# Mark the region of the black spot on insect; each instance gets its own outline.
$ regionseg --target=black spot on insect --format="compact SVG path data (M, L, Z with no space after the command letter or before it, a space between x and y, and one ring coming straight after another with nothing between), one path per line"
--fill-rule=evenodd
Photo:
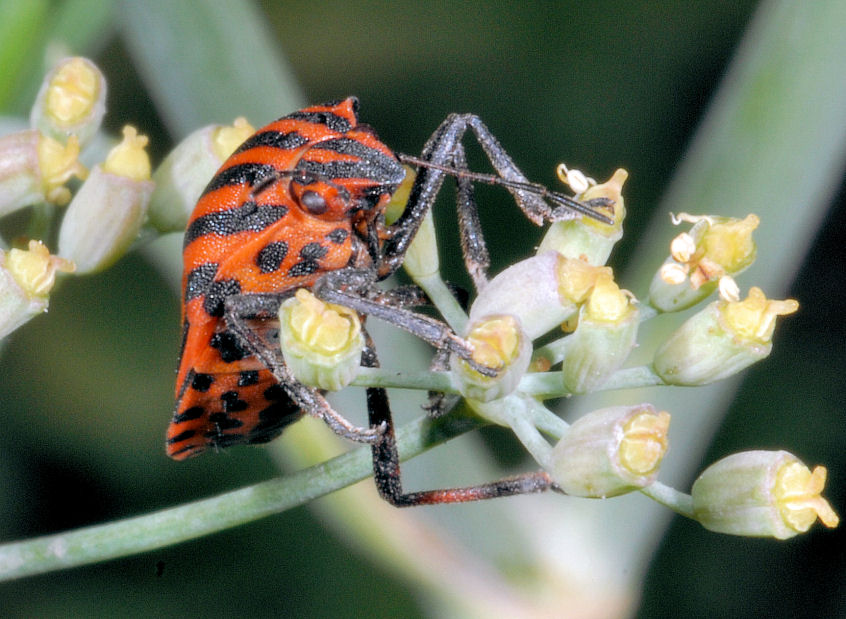
M279 401L283 399L288 397L284 389L278 384L274 384L269 387L264 391L263 395L266 400L271 401Z
M222 317L224 312L224 302L227 297L240 294L241 290L240 283L234 279L225 279L213 282L208 288L203 304L205 310L211 317Z
M235 334L229 331L214 333L210 340L210 346L218 350L222 360L226 363L230 363L241 360L249 354L243 347Z
M238 380L238 386L241 387L249 386L258 383L259 379L259 375L258 371L249 370L240 372Z
M204 294L213 281L219 265L215 263L204 263L195 268L187 275L186 282L184 299L186 303L192 299Z
M328 249L320 243L316 242L312 242L305 245L300 251L300 257L304 260L317 260L323 257L328 253Z
M346 239L350 235L348 231L342 228L336 228L324 236L331 242L337 244L342 244Z
M320 269L319 260L325 256L328 252L328 248L317 242L307 243L301 250L299 254L301 261L292 266L288 273L292 277L302 276L312 274Z
M246 401L239 399L239 392L232 390L234 391L228 391L219 396L223 404L223 412L228 413L239 412L247 409L248 405Z
M230 417L224 412L219 412L209 415L209 422L214 425L217 431L220 432L231 429L236 429L243 426L243 421Z
M285 258L288 252L288 245L284 240L270 243L260 250L256 258L256 263L262 273L270 273L278 270Z
M304 413L290 398L285 397L285 399L274 403L259 412L259 422L249 434L248 442L254 444L267 442L279 435L284 427L300 419Z
M214 377L211 374L197 373L193 375L191 386L194 390L201 392L205 392L209 390L214 381Z
M177 435L166 440L168 444L175 444L191 438L196 434L195 430L185 430Z
M189 408L185 410L181 413L174 416L173 423L178 424L187 421L197 419L203 416L205 409L199 406L195 406Z

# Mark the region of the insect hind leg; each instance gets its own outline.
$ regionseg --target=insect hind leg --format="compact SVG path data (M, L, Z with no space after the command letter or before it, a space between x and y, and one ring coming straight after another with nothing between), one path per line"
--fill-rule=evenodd
M336 411L319 391L303 384L293 376L285 363L280 349L276 344L267 342L256 329L249 324L248 320L259 318L269 319L275 317L283 300L291 296L291 292L286 294L245 294L233 295L227 298L224 305L224 317L229 328L252 355L259 359L264 366L268 368L289 397L304 411L311 416L321 419L339 436L357 442L373 444L381 440L385 427L379 424L367 428L356 426Z
M382 388L367 388L368 415L371 425L385 428L382 440L371 446L373 459L374 479L380 496L394 506L405 507L424 505L459 503L523 494L529 494L558 489L548 474L543 471L537 471L468 487L429 490L406 493L403 489L400 470L400 462L391 410L386 390ZM366 367L378 367L379 363L371 340L366 334L367 342L362 357L362 364Z

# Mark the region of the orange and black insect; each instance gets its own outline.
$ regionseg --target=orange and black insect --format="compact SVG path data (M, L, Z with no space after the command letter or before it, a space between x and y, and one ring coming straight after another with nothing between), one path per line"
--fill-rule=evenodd
M411 288L384 292L375 285L398 269L423 218L431 207L446 175L456 177L463 253L477 285L485 281L488 258L480 228L472 185L474 180L506 186L528 218L537 223L573 217L577 211L607 221L595 208L609 205L603 200L582 203L529 182L482 122L474 115L450 115L437 129L418 158L396 154L380 141L371 127L358 123L358 100L349 99L308 107L271 123L246 140L223 165L205 189L191 217L184 238L182 345L176 384L176 409L167 434L167 454L180 460L208 449L270 441L305 413L322 418L338 435L372 445L376 484L382 496L396 506L458 502L545 490L554 485L545 473L539 472L468 488L404 493L400 482L397 450L387 395L383 389L368 388L369 428L356 427L331 408L321 393L293 379L275 342L277 328L274 319L280 303L301 287L310 288L319 298L386 320L417 335L441 351L452 352L472 362L468 346L443 323L407 309L425 297ZM388 226L383 215L388 201L405 176L404 163L419 167L403 216ZM468 128L476 135L498 175L493 176L468 171L461 139ZM361 364L372 367L379 365L374 349L367 346Z

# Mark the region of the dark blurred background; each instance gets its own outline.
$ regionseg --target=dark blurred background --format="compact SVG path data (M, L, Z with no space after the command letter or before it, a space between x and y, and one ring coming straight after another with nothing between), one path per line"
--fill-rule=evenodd
M309 101L317 102L354 94L361 100L361 116L395 150L415 154L447 113L471 111L484 119L530 179L555 186L554 167L562 160L603 180L618 167L628 168L626 235L611 263L621 273L677 164L758 3L750 2L607 1L584 3L262 2L260 8ZM68 279L51 301L50 311L13 335L0 358L0 403L5 427L0 436L0 536L9 541L147 512L239 487L276 474L272 463L256 450L239 449L179 467L164 456L163 434L172 409L172 383L178 340L178 298L150 265L134 253L100 276ZM256 616L420 616L425 611L412 586L358 557L324 531L307 507L157 552L0 585L0 613L9 616L59 615ZM750 372L704 462L756 445L785 447L810 464L824 463L829 469L828 498L841 515L846 505L844 342L846 216L842 188L789 293L803 304L800 313L782 322L772 358ZM717 616L823 617L846 616L845 530L815 530L786 542L719 536L677 517L653 559L639 614L644 617ZM131 120L151 135L155 158L165 154L174 141L152 104L138 96L145 90L117 31L108 29L91 53L110 79L109 129ZM494 204L483 215L497 269L540 238L501 194L481 188L480 202ZM220 94L235 98L263 97L260 83L250 92ZM459 263L446 277L462 282ZM472 149L471 162L481 169L482 155ZM439 223L452 230L448 214Z

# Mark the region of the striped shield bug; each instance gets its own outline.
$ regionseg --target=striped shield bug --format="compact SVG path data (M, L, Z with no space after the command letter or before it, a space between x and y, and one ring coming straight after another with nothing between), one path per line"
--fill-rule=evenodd
M453 353L473 364L469 345L438 320L410 311L407 300L377 290L376 284L396 271L447 174L456 178L463 254L475 273L485 273L488 263L471 184L481 181L505 186L529 219L539 224L582 214L608 221L596 208L609 204L601 199L583 203L528 181L480 119L473 115L450 114L427 142L419 158L396 154L380 141L372 128L358 122L358 101L353 97L296 111L260 129L237 148L208 184L191 215L184 238L182 345L177 374L175 412L167 434L167 455L180 460L212 448L268 442L305 413L323 419L337 435L372 445L375 480L381 496L396 506L459 502L546 490L554 485L544 471L472 487L407 493L402 490L392 418L385 389L368 388L369 427L356 427L332 408L320 391L300 383L291 374L274 339L276 314L282 302L301 288L308 288L319 298L386 321L407 330L446 353ZM391 225L385 224L385 206L406 175L403 164L417 166L418 172L402 215ZM474 134L496 170L496 176L468 171L461 139L468 129ZM374 348L366 345L361 365L379 366Z

